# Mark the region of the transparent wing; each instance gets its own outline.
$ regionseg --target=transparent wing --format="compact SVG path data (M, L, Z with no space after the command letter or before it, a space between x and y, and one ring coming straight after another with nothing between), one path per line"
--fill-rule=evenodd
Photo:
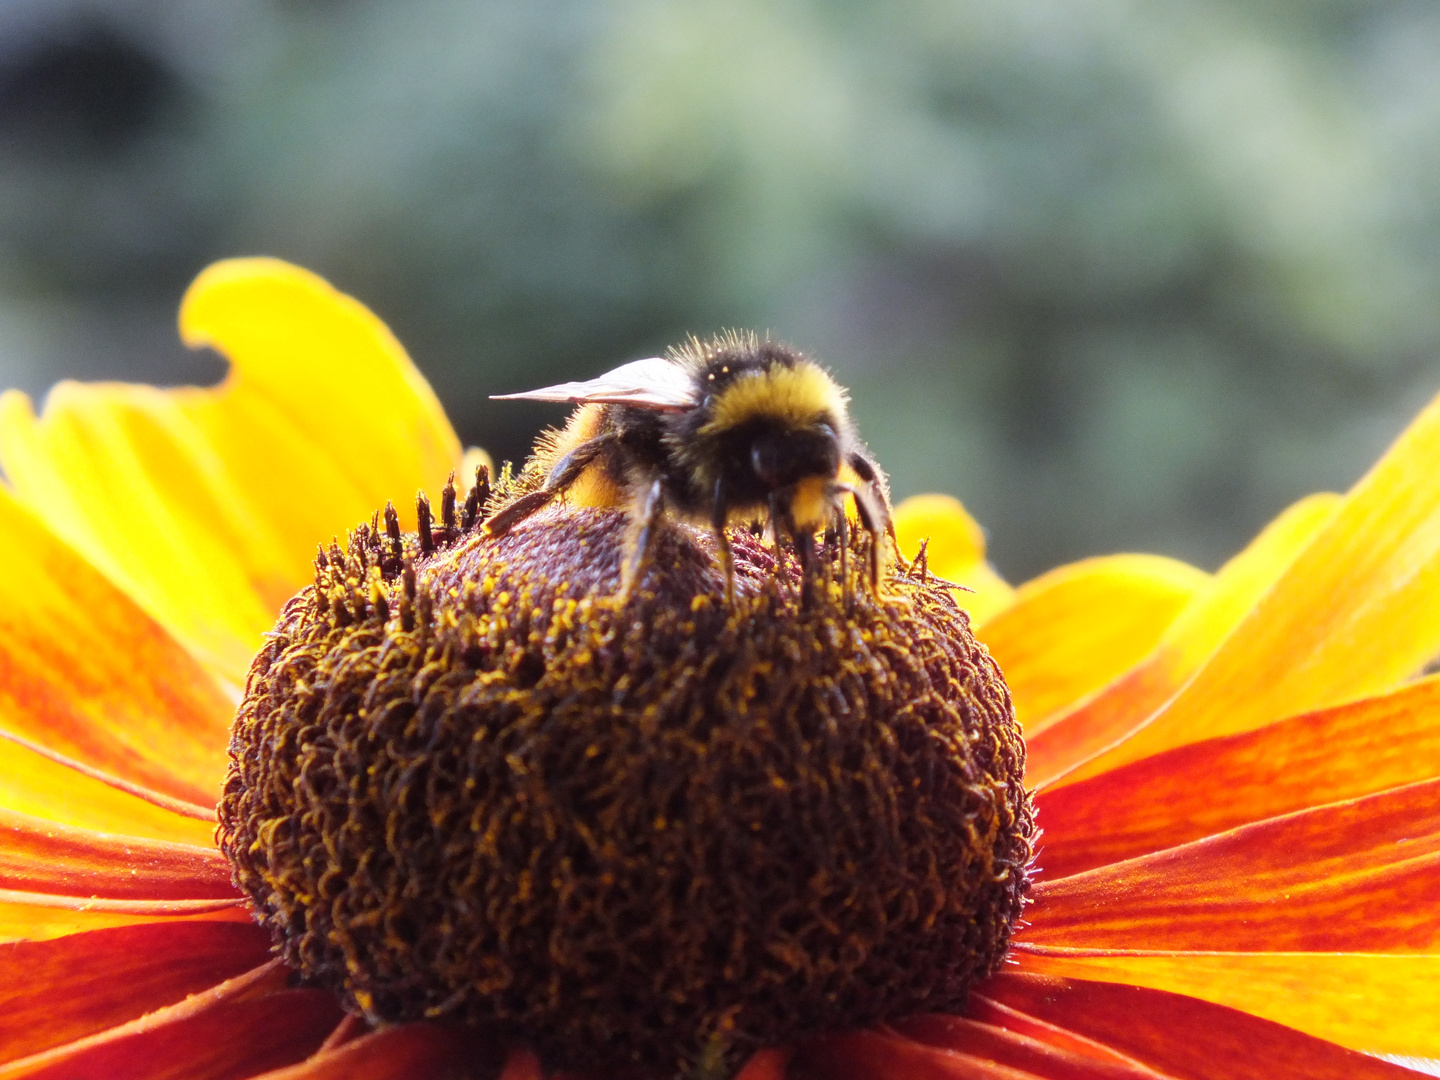
M662 357L654 357L627 363L592 380L565 383L521 393L491 396L497 400L529 400L559 402L628 404L660 411L681 411L692 407L698 403L692 378L683 367Z

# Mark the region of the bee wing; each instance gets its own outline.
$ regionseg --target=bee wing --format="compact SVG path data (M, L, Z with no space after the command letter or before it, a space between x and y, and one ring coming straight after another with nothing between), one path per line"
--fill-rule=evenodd
M625 364L594 379L578 382L569 382L521 393L491 396L497 400L526 400L561 402L626 404L661 411L681 411L693 407L698 403L692 378L683 367L662 357L653 357Z

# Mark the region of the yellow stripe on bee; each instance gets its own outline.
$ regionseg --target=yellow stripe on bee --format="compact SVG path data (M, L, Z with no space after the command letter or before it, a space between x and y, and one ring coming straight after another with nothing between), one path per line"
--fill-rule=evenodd
M532 467L539 469L547 477L563 457L583 443L601 433L604 426L604 406L590 402L575 409L563 430L543 432L537 443ZM583 471L581 475L563 494L564 503L572 506L617 507L628 504L626 494L607 473L601 464L595 463Z
M817 530L829 524L832 514L832 504L825 492L831 481L823 477L814 477L802 481L797 485L795 495L791 503L791 513L798 528Z
M817 365L803 363L792 367L774 366L754 374L742 375L717 395L708 422L700 428L700 435L715 435L757 417L774 417L798 426L808 426L827 413L836 419L845 416L845 392Z

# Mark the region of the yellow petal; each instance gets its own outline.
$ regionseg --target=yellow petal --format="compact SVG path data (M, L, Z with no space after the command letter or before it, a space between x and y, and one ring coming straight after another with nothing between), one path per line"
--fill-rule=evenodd
M1335 515L1342 501L1339 495L1326 493L1309 496L1286 509L1245 549L1221 568L1209 589L1197 594L1187 609L1177 617L1153 653L1086 702L1027 734L1027 779L1038 786L1080 778L1067 775L1067 771L1124 737L1169 700L1252 610Z
M1286 716L1386 690L1413 675L1440 650L1440 401L1437 397L1348 495L1335 515L1183 690L1131 738L1076 770L1075 779L1166 749L1211 736L1250 730Z
M182 305L181 330L187 345L214 345L233 363L229 376L218 387L163 390L143 386L63 383L52 391L38 420L25 396L12 393L0 400L0 460L17 494L63 538L102 569L206 661L238 683L283 601L308 581L316 544L367 518L388 500L410 512L417 487L435 491L462 460L459 444L433 394L388 330L368 310L313 275L276 260L246 259L217 264L199 276Z
M1014 602L1015 590L999 576L985 560L986 549L983 531L958 500L946 495L920 495L906 499L895 508L894 521L900 551L907 558L914 558L924 543L929 573L968 588L954 591L957 604L969 613L974 624L990 618Z
M1179 993L1235 1008L1368 1053L1440 1059L1440 955L1325 953L1237 953L1081 955L1057 950L1038 955L1018 948L1012 955L1022 971L1128 984Z
M1022 586L1011 606L978 626L976 633L1000 665L1015 701L1017 716L1028 729L1103 686L1147 656L1185 606L1209 585L1210 575L1187 564L1158 556L1126 554L1090 559L1063 566Z

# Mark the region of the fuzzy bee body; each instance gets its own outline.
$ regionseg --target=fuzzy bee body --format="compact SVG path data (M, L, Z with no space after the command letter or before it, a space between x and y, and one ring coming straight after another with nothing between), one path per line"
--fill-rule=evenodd
M846 392L819 366L794 349L747 335L730 334L708 342L695 341L662 357L636 361L587 382L563 384L505 398L576 402L580 405L563 430L543 436L531 466L544 476L543 486L497 510L486 527L499 535L561 494L572 504L629 507L637 529L630 570L638 568L649 540L664 515L710 527L717 537L730 591L733 579L726 528L765 519L776 533L792 535L804 565L812 558L815 532L830 527L846 530L843 496L853 495L861 525L872 537L872 581L879 586L881 535L891 533L889 496L884 475L859 440L848 415Z

